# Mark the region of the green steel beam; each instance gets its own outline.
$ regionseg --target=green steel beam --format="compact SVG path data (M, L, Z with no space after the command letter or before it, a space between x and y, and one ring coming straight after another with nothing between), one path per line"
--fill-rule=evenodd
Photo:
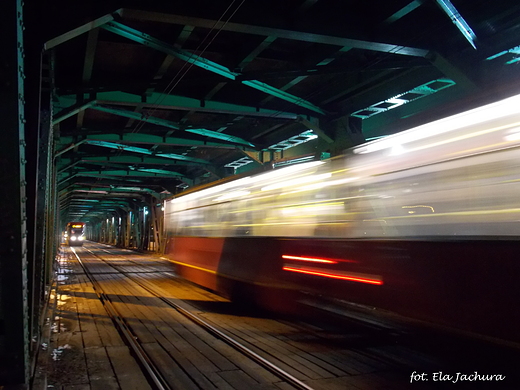
M454 23L461 33L468 41L475 50L477 49L476 44L477 37L469 25L459 12L451 2L450 0L436 0L441 9L443 10L453 23Z
M257 80L244 80L240 82L245 85L261 91L273 96L290 102L297 105L319 113L325 115L324 111L318 107L302 98L299 98L294 95L290 94L279 89Z
M69 207L72 206L79 206L85 208L92 208L96 207L100 202L104 205L120 205L120 202L117 202L112 200L90 199L70 198L67 204ZM93 204L93 202L88 202L94 200L96 204Z
M128 206L131 202L124 200L102 199L85 199L74 197L73 199L72 197L68 199L62 199L60 204L65 204L68 206L80 206L86 208L91 208L96 207L102 204L106 206L110 205L111 206ZM71 196L74 196L73 192Z
M68 159L67 160L69 161L60 161L60 164L58 164L59 169L57 172L58 175L63 173L68 170L80 164L81 162L81 160L76 161L72 162L72 160Z
M122 170L106 170L102 171L96 170L76 172L67 176L63 174L58 177L58 184L62 185L66 182L74 178L84 177L99 178L104 178L112 180L116 177L125 177L138 178L142 180L152 178L162 178L175 179L186 183L191 182L191 180L178 173L166 171L165 173L156 172L138 171L140 170L129 171L120 169ZM68 186L64 186L60 188L63 190ZM105 188L98 190L101 191L105 191Z
M237 137L205 129L189 129L191 128L181 129L179 125L171 121L143 114L138 112L112 108L98 105L94 105L89 108L101 111L142 121L158 125L177 130L181 130L187 132L192 133L211 138L219 139L238 144L254 147L254 145L249 142Z
M86 163L94 165L99 165L105 167L109 167L117 169L121 169L121 164L105 162L99 162L91 161L79 160L69 165L68 165L59 171L58 170L58 174L62 173L76 166L81 164Z
M120 177L116 178L111 177L106 180L99 180L94 183L94 182L87 180L77 180L72 183L63 185L59 189L60 191L65 188L71 185L97 186L101 186L101 187L113 185L123 185L121 186L134 185L140 186L144 185L142 179L138 178L124 178ZM174 182L176 181L171 181Z
M54 158L58 157L67 152L77 147L86 142L86 140L80 140L82 141L74 142L66 142L61 149L54 154ZM57 147L58 147L62 146L58 144Z
M76 215L81 216L85 219L87 215L98 214L106 214L106 212L111 211L116 211L119 209L121 209L125 210L129 207L116 206L118 207L110 206L101 206L94 209L84 210L76 208L67 208L66 211L67 215L71 216L72 215ZM71 218L69 217L69 219L73 219Z
M129 202L123 203L124 202L116 203L105 203L105 201L101 201L95 205L89 206L91 205L79 204L69 204L65 203L60 205L61 210L67 210L68 212L82 210L86 212L97 210L105 208L119 208L125 210L129 209L133 202ZM142 199L139 200L142 201Z
M88 34L83 67L82 82L83 88L89 85L91 80L96 50L98 39L99 32L99 28L95 28L97 29L90 30ZM83 110L78 112L76 126L78 129L83 127L84 113L86 112Z
M57 182L58 186L63 186L64 183L68 181L73 179L73 178L77 177L77 174L75 173L73 174L68 176L63 178L64 179L59 179L57 176ZM61 191L61 189L58 190Z
M95 29L115 19L113 15L108 14L101 17L85 24L75 29L71 30L52 39L44 43L44 50L48 50L55 47L76 37L90 31Z
M193 162L179 160L173 161L170 159L153 156L137 156L129 155L107 156L100 156L91 155L87 156L79 156L80 160L77 160L69 158L63 158L59 161L61 166L67 166L70 164L86 163L101 164L109 163L131 165L135 164L150 165L194 165Z
M179 125L171 121L151 116L141 113L117 108L113 108L96 104L90 108L100 111L129 118L136 120L143 121L157 125L162 126L176 130L180 129Z
M60 191L59 196L60 204L68 204L73 201L80 200L83 202L94 203L102 201L105 202L114 202L114 204L128 204L129 202L127 194L120 194L118 195L110 194L111 191L116 192L110 187L77 186L79 185L74 184ZM141 196L140 193L134 196ZM81 198L81 196L87 197L89 198Z
M226 141L236 144L248 146L254 148L255 145L238 137L233 136L205 129L193 129L187 128L183 130L186 132L195 134L207 137L216 139L220 139Z
M182 60L230 79L234 80L236 74L225 67L214 62L184 50L178 49L173 46L154 38L151 36L116 21L111 21L101 26L106 30L136 42L173 56Z
M84 171L76 172L75 176L102 177L116 176L131 177L154 178L152 177L174 178L182 180L186 177L179 173L163 170L160 173L158 169L157 172L144 171L137 169L135 170L118 170L88 171Z
M82 81L84 86L88 85L90 82L92 74L97 44L98 41L99 29L94 29L89 31L85 52L85 56L83 68Z
M231 80L235 80L239 73L233 72L223 66L187 51L181 50L139 31L118 22L112 21L103 25L102 28L136 42L173 56L187 62L222 76ZM303 99L285 92L261 82L255 80L253 81L242 81L243 84L292 103L323 115L326 114L322 109Z
M172 146L195 147L200 148L207 147L221 149L235 149L236 146L226 143L220 143L196 140L191 140L183 138L179 138L149 134L128 132L124 134L88 134L84 136L85 138L79 143L74 143L76 137L69 136L60 138L58 147L62 146L65 151L69 150L80 143L84 143L91 140L96 141L115 142L121 144L142 144L163 145ZM65 152L60 152L61 154Z
M72 199L67 203L60 204L62 208L75 209L81 208L82 209L94 209L102 207L128 207L128 204L120 202L111 201L103 200L98 200L98 203L94 204L82 203L76 201Z
M210 100L201 100L182 96L153 92L144 96L118 91L112 91L108 92L96 92L96 103L101 104L139 106L162 109L192 111L193 110L203 112L219 113L237 115L265 117L280 119L295 119L298 114L289 112L278 111L255 107L233 104ZM63 95L57 97L58 101L57 106L64 108L76 104L77 99L76 95Z
M94 101L89 101L84 103L83 103L71 106L71 107L66 108L59 112L55 115L52 121L52 125L55 125L70 117L79 113L90 107L94 104Z
M168 194L162 194L147 188L133 186L133 187L112 187L105 189L110 193L137 193L141 192L149 194L153 196L158 199L163 199L168 196L171 196Z
M190 179L176 172L161 170L112 170L98 171L100 170L88 171L83 171L75 172L67 176L65 173L61 174L57 181L60 188L60 193L70 191L70 186L77 185L73 183L66 186L66 182L79 177L92 177L102 179L104 178L112 180L116 177L123 178L143 179L150 178L160 178L175 179L183 182L189 185L193 185L193 181ZM107 191L106 187L98 187L92 191L108 192ZM146 184L139 182L136 186L141 187Z
M220 21L184 16L139 10L127 9L122 8L118 12L123 19L131 19L143 21L150 21L191 26L212 29L264 36L323 44L341 46L346 46L358 49L419 57L425 57L429 50L426 50L412 47L353 39L348 38L288 30L235 23L224 21Z
M148 155L152 155L169 159L184 161L202 165L210 165L210 162L202 159L190 157L182 155L167 153L155 153L147 149L120 144L103 141L90 140L86 140L85 143L98 146L115 149L122 151L126 151Z
M241 69L245 68L245 67L263 51L273 43L277 38L275 37L268 36L253 50L239 63L238 67Z
M395 22L410 13L421 5L426 0L414 0L393 14L388 18L384 21L382 23L383 26L385 26Z
M173 179L173 178L189 185L193 185L193 181L179 174L172 172L169 174L164 174L148 172L117 170L113 171L103 171L101 174L99 171L81 172L76 173L69 178L65 178L58 183L61 184L67 180L69 180L73 177L83 176L86 177L92 177L101 179L104 178L109 178L113 179L113 177L132 178L164 178Z

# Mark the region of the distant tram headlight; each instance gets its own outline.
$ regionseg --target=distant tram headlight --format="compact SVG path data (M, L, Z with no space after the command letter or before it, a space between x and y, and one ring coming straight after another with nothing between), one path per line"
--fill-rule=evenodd
M70 237L71 241L76 241L77 239L77 237L76 236L72 236Z
M83 241L85 239L84 236L80 236L79 239L79 241Z

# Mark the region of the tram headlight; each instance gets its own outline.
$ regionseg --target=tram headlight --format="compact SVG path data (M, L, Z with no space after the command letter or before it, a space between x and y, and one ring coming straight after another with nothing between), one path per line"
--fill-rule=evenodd
M75 236L71 236L70 239L72 241L76 241L77 239L77 237Z
M83 241L85 239L84 236L80 236L78 239L80 240L78 241Z

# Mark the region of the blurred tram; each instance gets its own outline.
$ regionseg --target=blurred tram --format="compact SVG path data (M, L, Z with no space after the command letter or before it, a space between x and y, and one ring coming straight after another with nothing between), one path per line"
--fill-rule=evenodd
M85 222L69 222L66 227L64 234L64 243L69 246L82 246L85 239Z
M520 99L519 95L349 149L342 157L295 165L185 193L165 203L165 221L167 237L166 254L175 263L181 276L240 301L254 301L267 306L282 307L300 292L338 298L359 304L383 309L406 316L479 334L520 342L520 314L517 305L520 294L520 251Z

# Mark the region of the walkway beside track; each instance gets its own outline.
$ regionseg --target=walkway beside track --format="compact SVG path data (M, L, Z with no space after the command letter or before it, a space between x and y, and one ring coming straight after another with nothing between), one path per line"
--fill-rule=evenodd
M125 344L96 294L90 281L72 252L62 252L58 263L57 280L51 291L50 301L45 326L44 339L40 349L35 378L32 390L56 389L63 390L96 390L131 389L142 390L151 389L146 378Z
M311 322L267 316L250 310L239 310L222 297L175 277L174 266L155 255L144 255L129 250L89 242L81 249L63 248L58 263L56 284L52 288L45 332L46 338L42 343L32 390L134 390L146 390L152 388L142 369L97 295L103 290L103 299L110 302L119 322L124 322L140 345L169 388L186 390L215 389L241 390L294 389L294 381L279 376L223 341L184 316L181 312L188 311L286 372L309 388L316 390L373 389L401 389L408 386L423 388L443 388L443 383L418 379L411 385L412 374L427 373L432 380L434 372L498 374L508 379L501 381L452 384L459 388L520 388L509 386L517 383L519 378L517 371L518 351L491 346L419 329L382 328L373 323L345 320L332 325L323 318L324 310L317 310ZM77 257L96 281L93 285ZM175 301L174 308L165 301Z
M132 329L136 339L152 359L155 366L168 384L167 388L188 390L205 389L294 389L290 385L203 330L168 305L133 283L116 269L120 266L133 275L142 273L167 282L173 278L173 266L153 255L145 255L88 242L82 249L76 249L81 261L98 281L93 285L72 250L64 249L58 267L57 285L53 288L48 323L48 340L42 347L33 389L86 390L142 390L151 389L150 385L95 292L96 285L101 288L119 314L119 319ZM190 287L181 282L175 289L175 295L184 299L205 300L206 291ZM94 252L110 258L115 268L97 258ZM215 302L223 299L211 294L210 299Z
M52 289L47 319L47 341L43 340L32 390L113 390L142 390L151 389L149 382L107 313L92 284L72 251L63 247L58 265L56 285ZM205 331L181 332L182 337L166 328L180 326L187 321L172 308L164 307L145 291L131 286L128 280L122 280L116 269L93 259L81 260L94 275L129 326L133 329L149 353L162 356L159 368L180 389L292 389L290 385L221 343L207 337ZM273 352L271 357L292 373L303 379L316 390L341 389L348 383L354 388L392 388L388 383L401 383L403 378L387 371L383 363L355 354L346 359L343 355L330 356L319 347L310 354L298 350L295 344L302 336L290 336L294 331L275 321L271 324L285 329L262 329L270 320L234 316L224 311L214 316L206 312L205 319L217 318L221 326L249 341L249 348L259 346ZM157 271L146 274L156 281L157 289L170 288L169 293L163 290L167 296L172 293L185 301L184 306L191 307L186 301L203 302L208 301L209 306L227 305L223 299L204 290L168 279L154 276L169 265L161 266L156 256L145 256L128 251L129 256L109 253L122 251L88 242L84 248L104 253L113 263L131 273L146 272L145 265L155 263ZM278 333L288 336L284 348L272 335ZM186 363L189 375L198 385L188 381L186 374ZM170 345L172 350L165 351L165 345ZM138 260L142 265L136 264L130 257ZM184 367L179 367L175 361L181 362ZM303 366L297 369L292 365Z

